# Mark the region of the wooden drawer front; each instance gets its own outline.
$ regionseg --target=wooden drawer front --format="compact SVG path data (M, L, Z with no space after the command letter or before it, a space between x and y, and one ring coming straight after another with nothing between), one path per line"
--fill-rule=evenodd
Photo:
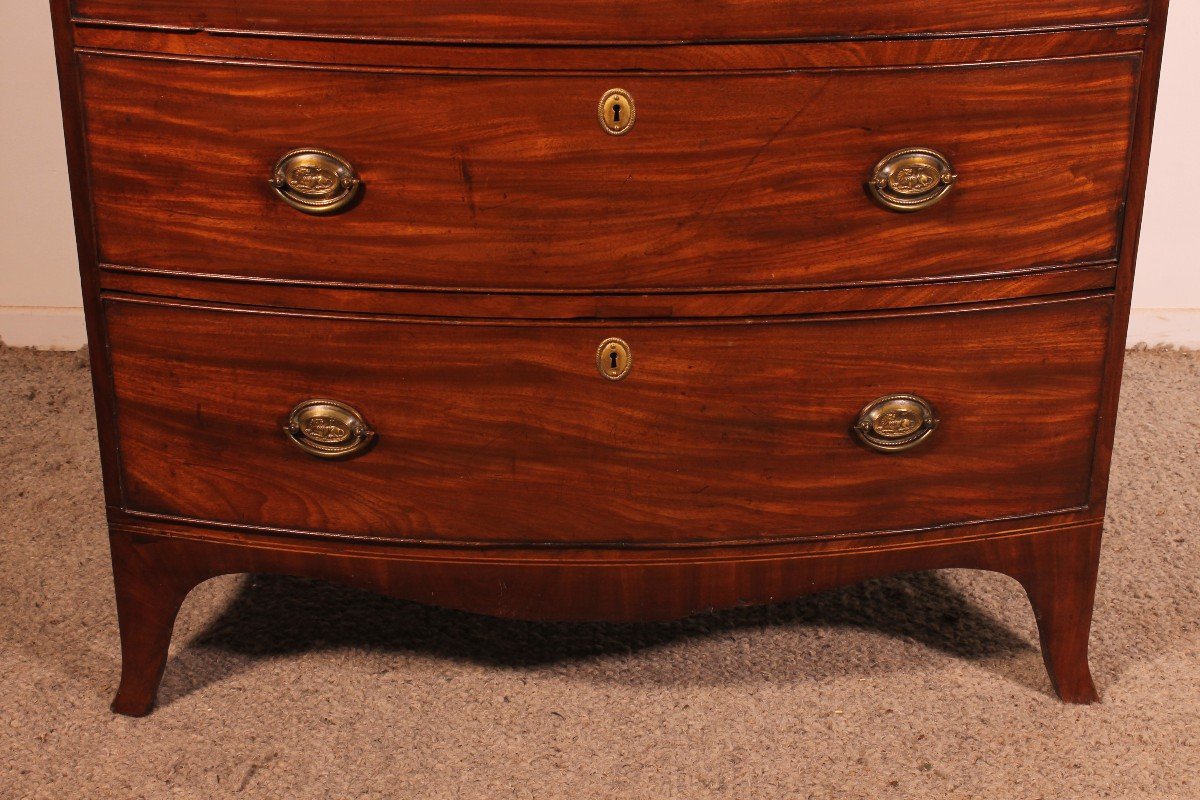
M1016 3L999 0L863 0L850 4L833 0L729 0L697 2L690 0L579 0L569 3L546 0L357 0L353 2L274 0L74 0L75 15L87 19L212 29L304 33L442 41L666 42L670 41L771 40L822 37L869 36L903 33L998 30L1140 20L1148 15L1147 0L1044 0Z
M709 75L505 76L362 73L84 55L82 70L101 262L123 266L292 280L511 291L626 291L809 286L999 272L1116 258L1130 137L1136 56L971 67ZM305 145L333 150L355 166L365 185L357 205L332 217L301 214L276 197L267 180L279 156ZM960 179L940 204L910 215L882 209L869 199L864 183L883 155L905 146L929 146L949 156ZM595 111L600 96L615 85L630 90L637 104L635 126L626 136L603 132Z
M392 318L323 317L107 300L125 502L131 510L258 526L428 541L647 543L739 541L919 527L1053 511L1086 505L1110 300L1107 296L982 310L757 322L501 324L403 321ZM326 461L303 453L282 431L292 407L309 397L339 400L357 409L378 434L373 449L348 461ZM850 430L866 403L895 392L911 392L929 400L942 421L931 437L912 451L882 454L857 443ZM633 368L624 381L608 381L596 369L597 346L613 335L632 346Z

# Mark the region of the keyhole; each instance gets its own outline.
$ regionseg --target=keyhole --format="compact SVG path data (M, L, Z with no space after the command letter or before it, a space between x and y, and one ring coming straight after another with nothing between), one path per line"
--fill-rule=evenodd
M614 135L622 135L628 132L635 124L636 110L633 98L626 91L619 89L611 89L603 94L596 109L599 124L608 133Z
M620 339L610 338L601 342L595 353L595 366L600 375L614 381L623 379L628 373L632 365L632 354L627 344Z

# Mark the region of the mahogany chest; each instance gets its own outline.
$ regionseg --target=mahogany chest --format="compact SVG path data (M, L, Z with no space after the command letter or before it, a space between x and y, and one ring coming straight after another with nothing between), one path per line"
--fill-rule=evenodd
M950 566L994 570L1016 578L1030 594L1052 683L1065 701L1096 700L1086 654L1167 0L719 0L577 0L356 0L52 0L124 663L114 710L138 716L152 708L176 612L191 587L220 573L265 572L305 575L474 612L533 619L654 620L786 599L875 576Z

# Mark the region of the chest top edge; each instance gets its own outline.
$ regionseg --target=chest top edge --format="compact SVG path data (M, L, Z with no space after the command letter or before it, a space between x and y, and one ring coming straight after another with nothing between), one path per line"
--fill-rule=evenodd
M721 3L697 3L681 0L646 3L639 0L580 0L568 6L543 0L456 0L365 0L352 4L338 4L338 14L330 13L328 4L298 4L285 0L169 0L54 0L66 5L76 24L251 35L451 44L642 45L787 42L940 37L1009 32L1066 30L1146 23L1162 0L1044 0L1016 4L1002 0L861 0L853 5L829 0L731 0Z

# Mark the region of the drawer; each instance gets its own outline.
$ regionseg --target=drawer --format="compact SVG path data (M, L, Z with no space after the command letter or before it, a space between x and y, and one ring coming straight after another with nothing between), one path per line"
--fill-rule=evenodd
M866 0L850 4L829 0L725 0L718 1L664 0L652 4L638 0L580 0L567 4L545 0L357 0L353 2L267 0L74 0L73 10L80 19L202 29L255 31L436 41L521 42L649 42L770 40L1053 27L1140 20L1148 16L1148 0L1043 0L1015 3L998 0Z
M915 529L1080 508L1087 503L1111 296L1090 297L1006 306L886 315L676 322L492 323L307 314L157 303L129 298L106 299L124 504L137 512L273 528L427 542L664 544L763 541L847 533ZM374 435L365 451L340 460L311 456L285 431L294 410L310 399L340 401L355 411ZM939 421L926 438L908 451L877 452L851 431L867 404L896 393L922 398ZM612 336L631 347L631 369L622 380L607 379L598 368L598 347ZM348 418L302 412L297 422L317 447L352 427ZM919 421L912 406L882 409L883 434L903 434L906 420Z
M80 57L100 262L122 268L354 285L526 292L645 292L853 285L1001 273L1116 258L1129 152L1137 56L1124 55L980 66L706 74L444 74L288 68L89 54ZM282 155L309 146L342 156L363 184L352 206L332 215L304 214L285 203L267 182ZM929 147L946 156L958 179L936 206L900 214L873 202L866 184L881 157L905 147ZM614 86L628 90L635 103L634 125L622 136L605 133L596 112L601 97Z

